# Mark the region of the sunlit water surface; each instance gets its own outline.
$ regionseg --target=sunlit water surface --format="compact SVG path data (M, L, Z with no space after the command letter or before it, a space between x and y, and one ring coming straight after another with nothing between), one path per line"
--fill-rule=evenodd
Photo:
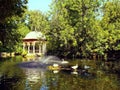
M47 60L43 62L44 61L41 62L42 59L38 61L31 59L33 60L28 61L20 57L16 57L14 58L7 59L5 60L1 60L0 65L0 90L120 90L120 63L119 61L115 62L108 62L89 60L71 60L69 64L67 66L65 65L62 67L67 68L57 71L50 70L49 71L48 66L52 64L52 63L49 64ZM75 65L78 64L78 70L75 71L70 68Z

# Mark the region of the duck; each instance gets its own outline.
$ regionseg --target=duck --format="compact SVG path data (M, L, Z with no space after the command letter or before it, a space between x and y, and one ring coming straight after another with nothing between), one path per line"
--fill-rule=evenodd
M54 75L55 74L59 72L58 70L53 70Z
M91 67L86 65L85 64L84 69L89 69Z
M77 75L79 73L75 71L71 72L71 74L73 74Z
M55 63L54 62L53 67L58 67L59 65Z
M78 68L78 64L75 64L77 65L70 67L75 70Z
M63 58L61 63L64 64L70 63L69 62L64 60Z

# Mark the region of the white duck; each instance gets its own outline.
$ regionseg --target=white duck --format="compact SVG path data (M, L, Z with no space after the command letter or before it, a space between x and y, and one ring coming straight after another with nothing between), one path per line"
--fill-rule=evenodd
M54 75L55 74L59 72L58 70L53 70Z
M69 62L64 60L63 58L61 63L64 64L70 63Z
M74 71L70 73L72 74L76 74L77 76L78 72Z
M85 64L84 69L89 69L91 67L86 65Z
M78 64L75 64L77 65L70 67L75 70L78 68Z
M58 67L59 65L54 63L53 66L54 67Z

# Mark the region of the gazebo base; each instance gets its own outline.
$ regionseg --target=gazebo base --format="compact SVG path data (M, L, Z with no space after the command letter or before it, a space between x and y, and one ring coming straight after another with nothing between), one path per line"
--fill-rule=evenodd
M40 53L29 53L25 56L28 57L40 57L44 54Z

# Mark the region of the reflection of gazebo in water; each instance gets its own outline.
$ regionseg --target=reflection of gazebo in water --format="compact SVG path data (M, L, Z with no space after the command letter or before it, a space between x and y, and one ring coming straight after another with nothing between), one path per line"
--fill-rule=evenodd
M47 53L46 52L46 39L44 35L40 32L36 31L32 31L28 33L25 37L24 39L23 37L23 50L27 50L27 52L28 54L26 55L37 55L35 54L39 55Z

